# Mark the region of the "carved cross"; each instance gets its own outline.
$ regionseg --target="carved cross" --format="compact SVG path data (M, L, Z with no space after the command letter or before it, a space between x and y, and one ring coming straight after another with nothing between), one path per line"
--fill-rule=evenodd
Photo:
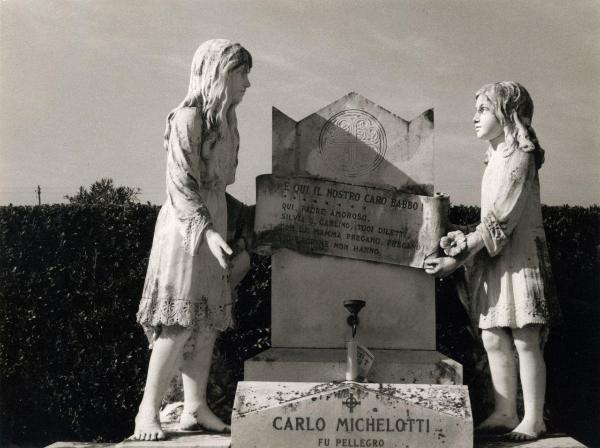
M345 406L350 410L350 413L353 413L353 409L362 403L356 399L352 393L350 393L349 397L344 401L341 403Z

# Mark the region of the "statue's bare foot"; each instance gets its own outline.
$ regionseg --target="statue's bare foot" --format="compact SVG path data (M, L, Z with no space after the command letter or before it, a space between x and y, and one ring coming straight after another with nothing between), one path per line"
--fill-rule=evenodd
M153 410L148 411L140 409L135 419L135 427L134 434L128 439L133 440L156 441L165 440L165 435L161 428L157 413Z
M519 421L517 415L511 416L504 414L496 413L492 413L489 417L480 424L475 430L476 434L503 434L509 431L517 425Z
M524 419L518 426L508 433L506 434L504 438L511 441L531 441L536 440L543 436L546 432L546 427L544 421L529 421Z
M194 413L184 411L181 416L179 427L179 429L184 431L196 429L200 427L206 430L223 433L230 432L231 428L212 412L208 406L204 405L198 407Z

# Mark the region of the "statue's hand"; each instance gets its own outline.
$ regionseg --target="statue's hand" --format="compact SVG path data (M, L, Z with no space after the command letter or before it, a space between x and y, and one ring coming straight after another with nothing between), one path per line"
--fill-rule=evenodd
M210 250L213 255L217 260L219 264L223 269L227 269L229 266L229 261L228 256L232 254L232 250L219 233L212 229L208 229L205 234L206 243L207 243Z
M425 272L436 277L444 277L449 275L461 266L460 262L456 259L452 257L441 257L437 258L431 258L426 260L424 264Z
M467 249L467 240L465 234L460 230L454 230L456 231L449 232L446 236L441 238L440 243L440 247L443 249L445 254L450 256L455 257Z

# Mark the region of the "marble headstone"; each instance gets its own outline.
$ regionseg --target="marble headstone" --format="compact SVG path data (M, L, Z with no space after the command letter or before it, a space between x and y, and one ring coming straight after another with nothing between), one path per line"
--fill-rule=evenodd
M315 353L307 354L307 350L344 349L348 333L344 300L361 299L367 303L360 315L359 341L375 354L373 381L394 382L386 373L393 370L378 365L383 358L399 368L406 351L420 354L425 363L412 365L411 381L429 382L441 355L435 353L435 282L422 268L424 259L436 251L439 238L445 232L448 198L433 196L433 110L428 110L409 122L355 93L350 93L298 122L273 108L273 174L258 177L255 228L258 250L272 254L272 350L245 363L245 379L260 380L290 371L284 363L308 360L305 378L295 374L296 380L306 380L326 371L325 365ZM462 383L462 367L454 362L450 375L440 377L439 382ZM336 368L320 381L342 380ZM395 350L391 357L379 351Z

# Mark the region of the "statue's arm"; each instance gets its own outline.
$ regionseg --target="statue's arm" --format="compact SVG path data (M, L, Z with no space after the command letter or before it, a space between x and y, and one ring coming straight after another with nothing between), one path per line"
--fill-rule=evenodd
M514 229L518 224L532 188L536 173L534 154L519 150L515 150L508 158L506 176L489 212L482 218L482 222L477 226L476 230L490 256L494 256L500 253L502 249L507 243Z
M171 126L171 134L167 159L167 171L166 182L168 199L179 224L179 230L183 237L185 251L190 254L197 253L204 235L207 230L212 227L212 221L209 211L201 194L197 170L192 170L193 158L199 157L201 146L202 124L200 114L195 108L187 108L179 111L173 116Z
M431 259L426 261L426 273L442 277L448 275L471 259L479 252L485 248L490 256L497 256L508 241L521 216L534 182L536 170L534 156L530 153L519 150L515 150L509 157L508 163L507 176L494 201L490 211L482 218L482 222L466 235L460 228L455 228L453 232L442 238L441 245L448 256Z

